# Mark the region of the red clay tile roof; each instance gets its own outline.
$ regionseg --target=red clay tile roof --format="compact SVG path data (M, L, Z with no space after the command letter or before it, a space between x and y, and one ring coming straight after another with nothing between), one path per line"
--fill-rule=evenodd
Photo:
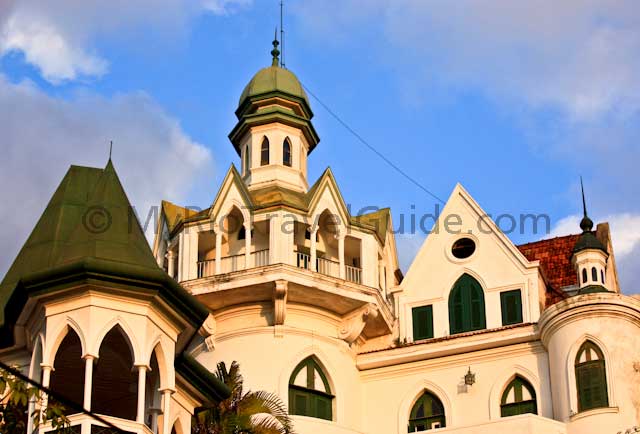
M531 261L539 260L543 274L547 282L546 306L553 304L566 297L562 289L568 286L578 285L577 276L571 263L572 250L580 235L576 234L533 242L517 246L527 259Z

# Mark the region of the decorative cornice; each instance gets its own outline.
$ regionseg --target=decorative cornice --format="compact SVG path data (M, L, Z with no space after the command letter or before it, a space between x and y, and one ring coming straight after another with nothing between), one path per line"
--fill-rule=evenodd
M577 321L604 317L627 320L640 327L640 301L618 293L590 293L571 297L553 305L543 312L539 320L541 339L545 346L553 334L561 328Z

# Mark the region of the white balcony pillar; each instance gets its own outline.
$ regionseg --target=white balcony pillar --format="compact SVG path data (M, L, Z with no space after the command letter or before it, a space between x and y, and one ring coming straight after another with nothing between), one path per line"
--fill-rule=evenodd
M175 278L175 254L173 250L169 250L167 253L168 269L167 271L170 277Z
M172 425L171 424L171 396L174 390L169 389L165 389L161 391L163 396L163 410L162 408L163 416L163 430L162 434L171 434Z
M251 232L251 222L245 222L244 226L245 230L245 268L248 269L253 267L254 265L251 260L252 259L251 250L252 235Z
M144 423L145 407L146 376L147 366L143 365L137 366L138 370L138 396L137 407L136 422L140 423Z
M50 385L50 377L53 367L45 364L41 364L42 374L42 385L47 389ZM45 392L42 399L41 416L46 409L48 404L48 396Z
M216 225L214 229L216 235L215 258L215 274L221 274L221 264L222 234L220 226Z
M342 280L346 278L345 259L345 234L339 234L338 239L338 244L339 266L339 276Z
M316 238L318 229L317 227L311 229L310 234L310 260L311 264L309 264L309 269L313 271L317 271L317 263L316 258L317 254L316 250L317 246Z
M185 249L184 232L181 232L178 237L178 253L177 264L177 281L181 281L185 279L185 275L184 264L183 264L185 256Z
M84 385L83 406L85 410L90 411L91 409L91 403L93 371L95 356L88 354L83 357L85 361L85 380Z

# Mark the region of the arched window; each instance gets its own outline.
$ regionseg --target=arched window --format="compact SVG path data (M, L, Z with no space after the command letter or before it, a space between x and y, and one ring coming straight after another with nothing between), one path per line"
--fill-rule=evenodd
M80 339L73 329L69 328L56 353L54 361L54 369L51 374L50 385L51 389L71 401L78 403L83 403L85 376L85 362L82 358L82 348ZM76 411L67 408L67 414L71 414Z
M594 267L592 267L591 271L592 277L591 275L593 283L598 281L598 277L596 268Z
M476 279L467 274L463 274L456 282L449 296L449 310L450 332L452 334L482 329L486 328L484 297L482 288Z
M308 357L297 366L290 377L289 384L289 410L291 414L309 416L328 420L332 420L333 396L327 378L322 369L314 357Z
M602 351L591 341L587 341L580 347L575 360L575 368L576 384L578 396L578 411L585 411L591 409L604 407L608 407L608 397L606 376L605 361Z
M268 138L264 136L261 147L261 166L268 165L270 160L269 151L269 147L270 147Z
M135 420L137 410L138 374L133 365L133 355L125 333L120 327L116 326L107 333L100 345L99 356L93 372L92 397L92 410L97 413L116 417L124 419Z
M585 267L583 270L582 268L582 283L586 283L587 281L587 271Z
M291 167L292 165L291 144L289 139L288 137L284 139L283 146L283 164L286 166Z
M245 146L244 153L244 173L246 176L249 172L250 163L249 152L249 146Z
M504 391L501 400L501 417L504 417L530 413L537 414L537 407L535 391L531 384L521 377L517 375L509 384Z
M408 427L408 432L412 432L423 431L438 428L446 427L446 421L444 407L439 399L433 394L427 391L426 390L414 405L411 411Z

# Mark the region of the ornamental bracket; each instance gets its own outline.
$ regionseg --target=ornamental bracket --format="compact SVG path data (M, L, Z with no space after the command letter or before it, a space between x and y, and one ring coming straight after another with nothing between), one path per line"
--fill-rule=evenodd
M204 341L207 351L212 351L215 347L215 334L217 326L216 321L212 314L209 314L199 330L199 334L204 338Z
M288 281L284 280L276 280L273 293L274 313L274 325L284 325L286 314L286 306L288 290Z
M377 306L369 302L367 305L353 311L344 317L338 329L338 336L350 345L356 341L361 335L368 320L377 317L379 313Z

